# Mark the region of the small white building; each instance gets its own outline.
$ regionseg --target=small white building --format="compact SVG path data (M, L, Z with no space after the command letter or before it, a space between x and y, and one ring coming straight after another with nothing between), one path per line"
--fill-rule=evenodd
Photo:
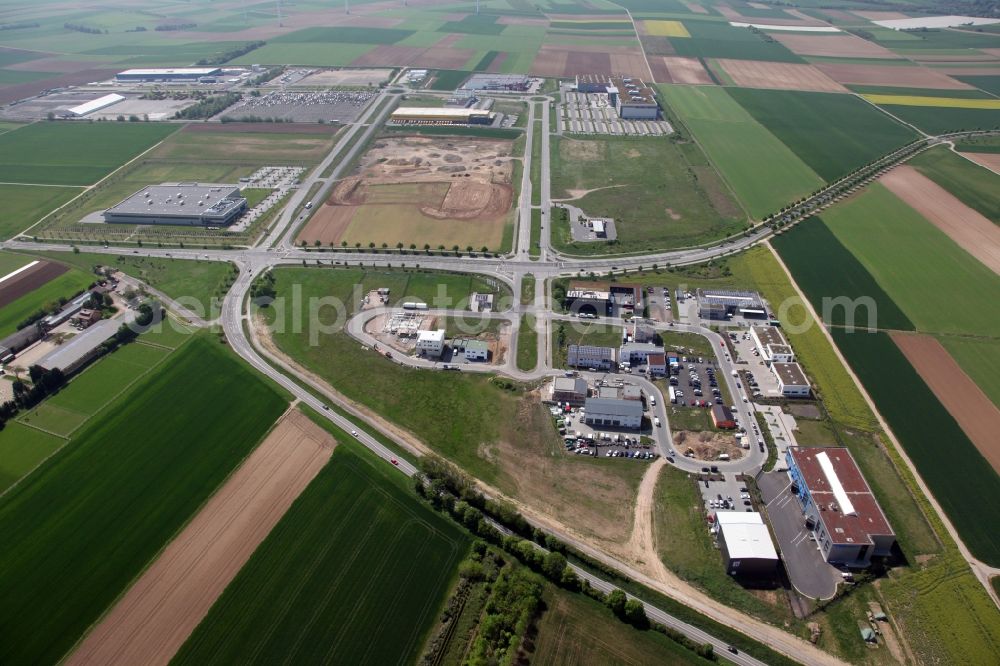
M794 354L791 348L778 328L771 326L752 326L750 330L751 337L762 359L769 364L773 362L782 363L791 363L795 361Z
M789 397L809 397L811 393L811 386L801 367L798 363L785 363L775 362L771 364L771 369L777 380L779 392L783 395Z
M416 350L420 355L437 358L441 356L444 348L445 333L444 329L429 331L419 331L417 337L416 346Z
M715 514L715 529L726 569L728 575L755 576L764 576L773 575L777 568L778 556L767 528L758 512L728 511L720 511Z

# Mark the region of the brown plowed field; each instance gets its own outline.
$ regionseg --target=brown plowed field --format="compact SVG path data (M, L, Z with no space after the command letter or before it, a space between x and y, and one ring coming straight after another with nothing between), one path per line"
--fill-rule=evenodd
M708 9L701 5L696 3L690 2L682 2L692 13L699 14L709 14Z
M992 171L1000 175L1000 153L973 153L962 153L963 156Z
M961 201L945 189L910 166L900 165L881 177L882 184L947 235L960 246L994 272L1000 275L1000 227Z
M939 67L935 67L934 71L947 75L964 76L1000 76L1000 66L996 67L973 67L951 66L943 66Z
M649 74L641 50L619 45L582 44L571 47L561 45L543 46L536 55L531 68L531 73L538 76L565 77L587 74L608 75L630 75L648 79Z
M814 66L838 83L847 84L939 89L973 89L969 85L951 78L937 70L913 66L850 64L818 63Z
M934 337L925 335L898 333L892 333L891 337L910 363L942 404L955 419L976 447L996 471L1000 474L1000 439L997 435L1000 430L1000 410L969 377Z
M738 86L756 88L832 92L847 92L846 88L833 80L811 65L724 59L715 60L729 75Z
M45 261L40 261L39 263L11 278L0 283L0 307L3 307L38 288L67 271L68 267L62 264ZM25 261L26 265L31 261Z
M122 69L95 68L97 69L88 69L24 83L7 86L0 88L0 104L5 104L36 95L47 89L80 85L92 82L108 80Z
M236 471L90 633L67 660L67 664L166 665L207 613L215 601L294 501L330 458L335 443L332 437L298 411L288 413L262 443Z
M877 20L897 20L909 18L911 17L900 12L890 11L874 11L852 10L852 13L863 18L874 21Z
M381 45L353 60L350 66L357 67L418 66L431 68L460 69L476 53L470 49L459 49L447 47L431 47L427 48Z
M898 59L902 57L879 45L850 34L819 36L813 34L779 33L771 35L777 40L798 55L817 56L869 58L886 59Z
M709 74L704 68L698 58L682 57L663 57L659 59L665 66L668 77L668 82L682 84L712 84L713 82Z

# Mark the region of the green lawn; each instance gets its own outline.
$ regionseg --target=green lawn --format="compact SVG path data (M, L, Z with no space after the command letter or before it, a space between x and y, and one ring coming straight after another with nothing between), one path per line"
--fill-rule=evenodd
M918 138L917 133L889 117L858 97L836 93L831 93L730 88L726 91L762 125L769 130L828 183Z
M272 664L277 661L367 664L412 663L418 656L427 633L469 542L465 534L453 523L436 514L413 497L401 476L381 461L373 461L340 431L341 442L328 462L253 555L172 661L178 664L235 663L248 664Z
M533 275L525 275L522 280L522 291L520 301L522 305L530 305L534 303L535 298L536 280Z
M983 303L1000 302L1000 277L975 260L943 233L879 184L875 184L848 202L823 212L823 220L837 238L861 263L920 331L992 336L1000 329L1000 312L996 308L982 307Z
M666 104L680 117L751 214L757 218L776 212L782 207L821 187L824 181L782 142L758 122L722 88L705 86L660 85L659 89Z
M0 185L0 198L4 203L3 213L0 217L0 238L9 239L36 223L48 213L78 195L82 190L70 187L53 187L14 185Z
M166 259L136 256L83 253L44 252L39 254L53 260L71 264L85 271L90 271L96 266L114 266L127 274L139 279L197 313L212 319L218 315L227 286L226 281L232 274L232 265L222 262L179 259ZM213 304L213 299L219 300Z
M533 315L526 314L521 317L520 327L518 331L517 342L516 363L518 368L523 371L529 371L534 369L538 362L538 351L537 347L538 335L537 331L535 327L536 319Z
M997 194L1000 190L1000 175L980 166L942 146L924 152L907 163L950 192L967 205L976 210L996 224L1000 224L1000 198Z
M620 137L578 139L566 137L552 137L552 198L566 199L589 215L614 217L618 236L617 243L572 243L567 226L555 226L551 238L558 249L577 254L644 251L695 245L739 231L743 227L745 215L726 186L695 143L682 144L658 139Z
M269 188L244 188L241 192L242 196L247 199L247 208L253 208L273 192L273 189Z
M33 124L17 131L0 134L0 182L53 184L58 185L90 185L175 131L178 125L154 123L72 123L54 122Z
M0 337L4 337L8 334L16 331L18 324L41 309L53 309L59 305L59 298L70 298L84 291L94 282L96 277L82 271L71 269L3 307L0 311ZM20 265L27 263L32 259L28 259Z
M0 660L8 664L56 662L123 591L257 443L285 408L286 401L210 338L193 339L166 368L145 380L99 419L90 424L25 483L0 500L0 529L19 538L0 543L0 568L6 573L0 582Z

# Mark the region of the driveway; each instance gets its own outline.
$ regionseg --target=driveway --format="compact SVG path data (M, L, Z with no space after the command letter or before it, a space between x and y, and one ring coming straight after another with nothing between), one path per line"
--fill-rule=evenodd
M833 597L842 578L839 570L825 562L815 541L810 540L811 532L805 528L805 523L798 498L789 491L790 480L786 472L772 472L758 476L758 483L765 505L768 518L772 526L788 576L794 588L803 595L815 599L828 599Z

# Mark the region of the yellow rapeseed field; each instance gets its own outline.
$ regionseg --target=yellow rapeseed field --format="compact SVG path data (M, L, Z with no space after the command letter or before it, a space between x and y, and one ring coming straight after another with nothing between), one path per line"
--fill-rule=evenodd
M964 108L973 109L1000 110L1000 99L976 99L941 97L881 94L867 94L862 97L875 104L933 107Z
M685 27L680 21L664 20L646 20L644 23L647 34L654 36L689 38L690 34Z

